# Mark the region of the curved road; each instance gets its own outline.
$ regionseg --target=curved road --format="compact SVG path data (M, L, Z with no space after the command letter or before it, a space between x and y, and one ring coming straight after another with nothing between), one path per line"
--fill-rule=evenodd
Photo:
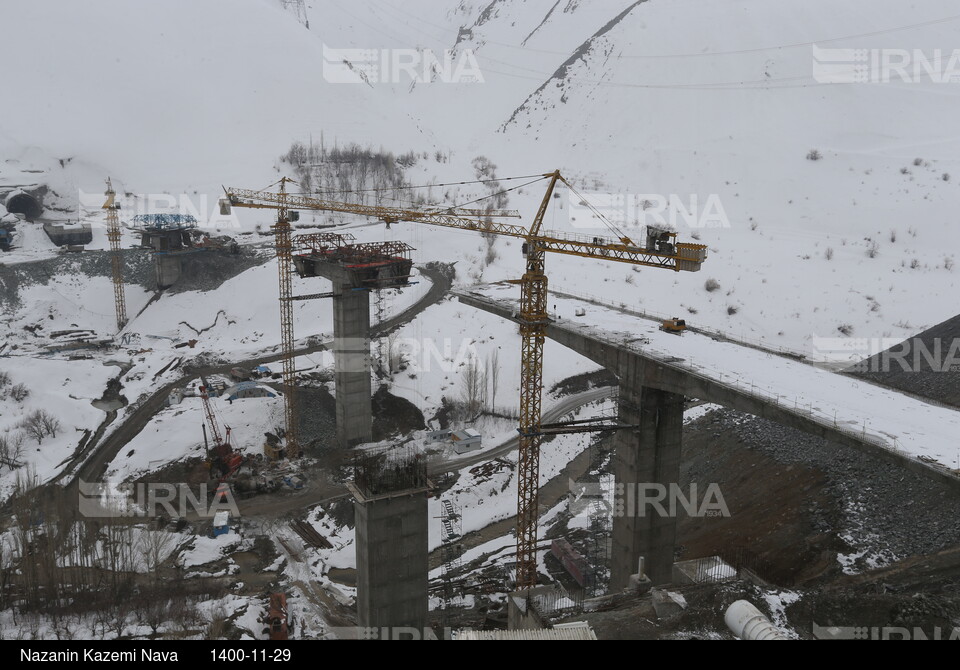
M600 387L562 398L557 404L542 412L541 423L550 423L559 421L562 417L592 402L615 396L618 392L618 387ZM454 471L483 462L488 461L511 452L519 447L519 436L516 436L494 449L472 455L467 457L446 461L440 469L434 469L428 468L430 474L434 474Z
M171 391L199 375L224 374L235 366L246 367L281 360L284 354L280 353L191 370L191 374L182 376L162 386L128 416L121 425L100 444L90 444L68 464L54 482L69 476L71 486L79 479L86 481L98 481L104 474L108 465L125 445L144 429L154 415L163 408ZM431 280L431 287L420 300L395 316L372 327L371 337L380 337L415 318L427 308L441 299L452 286L450 266L436 264L420 265L420 272ZM294 350L297 355L309 354L327 349L332 341L322 343Z

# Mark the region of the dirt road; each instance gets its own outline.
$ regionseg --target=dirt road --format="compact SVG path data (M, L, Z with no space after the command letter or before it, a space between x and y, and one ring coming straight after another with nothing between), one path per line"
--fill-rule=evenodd
M143 430L155 414L163 408L171 391L201 374L207 375L228 373L235 366L248 367L280 360L283 355L279 353L194 370L162 386L124 420L123 424L111 433L101 444L86 444L83 464L78 467L68 467L65 471L72 487L78 478L87 481L97 481L103 476L107 467L121 449ZM419 271L431 281L431 287L421 300L395 316L371 328L371 337L380 337L413 319L431 305L442 299L451 286L451 272L448 266L430 264L421 266ZM304 355L327 349L333 341L326 342L296 350L296 355Z

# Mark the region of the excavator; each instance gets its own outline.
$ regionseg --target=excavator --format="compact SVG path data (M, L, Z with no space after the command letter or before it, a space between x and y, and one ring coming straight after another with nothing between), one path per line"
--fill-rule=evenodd
M226 426L225 438L221 436L219 425L210 402L209 391L210 387L206 378L201 376L202 384L199 389L206 416L207 422L210 427L214 443L210 459L212 479L218 474L217 483L222 484L235 474L244 460L242 454L234 451L230 443L231 428Z

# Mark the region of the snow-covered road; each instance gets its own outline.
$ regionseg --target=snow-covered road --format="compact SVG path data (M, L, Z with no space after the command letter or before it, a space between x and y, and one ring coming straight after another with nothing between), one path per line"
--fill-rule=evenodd
M933 459L946 467L957 468L960 452L960 411L940 406L847 376L785 357L688 331L680 337L660 331L656 324L617 309L567 297L551 295L549 303L555 328L571 329L600 340L616 343L673 367L705 377L712 381L808 415L820 423L864 436L874 442L924 460ZM512 309L519 299L519 286L506 284L497 284L470 288L470 292Z

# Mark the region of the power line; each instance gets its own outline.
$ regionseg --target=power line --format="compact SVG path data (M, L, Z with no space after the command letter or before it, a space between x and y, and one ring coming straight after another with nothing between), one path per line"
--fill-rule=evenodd
M822 44L882 35L950 22L960 19L959 14L912 24L901 25L879 30L809 41L723 51L665 54L633 55L625 55L621 58L642 60L692 58L698 58L753 53L811 46L815 44ZM483 42L512 49L554 55L569 56L570 52L563 52L525 47L488 39ZM418 17L417 22L434 27L449 30L447 28L425 21ZM587 42L594 36L592 35L583 42Z
M566 81L616 87L647 89L733 90L748 89L778 89L803 88L835 85L839 82L810 82L807 76L799 76L745 81L711 82L700 84L645 84L585 79L573 77L565 78ZM621 55L620 59L639 59L643 60L709 57L753 53L811 46L899 32L959 20L960 14L937 19L856 34L785 44L734 50L675 54ZM485 72L534 81L551 80L555 74L522 67L480 54L475 53L476 58L533 73L538 76L526 76L519 74L483 68ZM485 43L534 52L568 56L572 53L533 49L485 39ZM381 34L396 38L350 14L341 9L341 11ZM769 85L779 83L805 81L803 84ZM446 30L446 28L420 20L421 23ZM434 37L423 31L417 30L422 34ZM590 43L591 37L581 44Z

